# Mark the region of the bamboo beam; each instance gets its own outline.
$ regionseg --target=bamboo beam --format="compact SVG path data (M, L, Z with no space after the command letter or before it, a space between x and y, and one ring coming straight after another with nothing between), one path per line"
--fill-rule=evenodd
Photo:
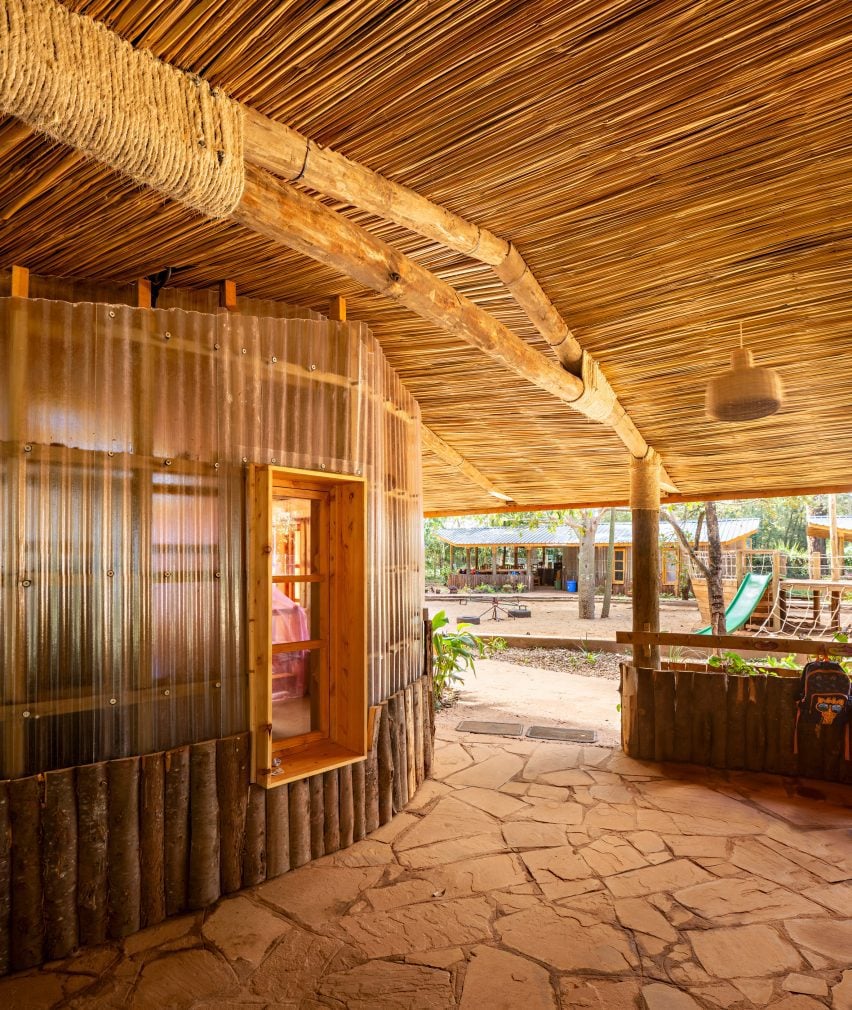
M489 494L505 502L512 502L512 498L498 489L483 473L429 428L421 423L421 439L423 446L462 474L470 481L483 489Z
M509 242L451 212L414 191L385 177L331 149L321 147L294 129L274 121L251 109L246 109L244 119L246 160L291 182L299 182L313 189L359 207L492 267L538 331L552 347L564 368L576 375L581 373L583 350L516 248Z

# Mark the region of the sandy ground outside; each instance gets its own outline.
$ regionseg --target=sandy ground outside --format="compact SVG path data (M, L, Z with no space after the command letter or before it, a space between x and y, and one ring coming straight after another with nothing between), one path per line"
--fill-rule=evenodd
M632 608L630 602L614 602L608 619L583 620L579 618L576 596L566 595L566 600L538 599L533 595L525 597L533 615L528 619L506 619L506 614L499 614L502 620L492 621L489 600L466 600L448 594L444 599L427 601L430 617L440 610L445 610L454 628L458 616L483 614L478 631L510 635L549 635L558 637L614 640L616 631L632 629ZM688 605L661 602L660 615L661 630L672 632L692 632L703 626L697 605L692 601ZM600 613L600 600L597 600L596 613Z
M476 676L467 676L454 705L438 714L438 726L458 740L484 739L457 732L455 727L463 720L520 722L525 725L550 725L597 730L599 744L618 747L620 741L619 680L582 675L569 671L520 666L496 659L477 661ZM533 615L530 619L492 620L490 609L475 630L483 633L517 636L551 636L563 638L614 640L616 630L631 630L632 610L630 602L614 601L609 619L580 620L576 596L566 596L565 600L537 599L534 594L526 597ZM697 605L667 604L662 602L660 612L661 631L695 631L701 623ZM488 600L465 600L449 595L445 599L427 601L430 617L442 609L446 610L454 629L458 616L483 613L489 605ZM601 613L599 599L595 611Z
M620 738L619 680L520 666L498 660L480 660L476 665L476 676L467 676L454 704L438 713L436 723L442 732L460 740L491 740L495 738L456 732L456 726L463 720L478 720L522 723L527 728L532 725L566 726L598 730L598 743L608 746L618 746Z

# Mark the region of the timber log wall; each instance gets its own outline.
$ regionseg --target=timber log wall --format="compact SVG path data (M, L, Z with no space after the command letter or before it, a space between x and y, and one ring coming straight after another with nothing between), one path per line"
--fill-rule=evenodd
M250 734L246 733L136 757L130 757L0 782L0 975L66 956L76 948L123 937L172 915L212 904L222 896L256 884L352 844L388 821L411 797L431 771L434 728L431 675L425 674L373 710L374 735L367 760L267 790L249 783Z
M622 745L626 755L643 760L685 762L721 769L772 773L852 784L852 763L845 756L845 730L841 727L800 727L798 753L794 750L796 701L800 684L797 676L739 676L718 671L641 669L622 663Z

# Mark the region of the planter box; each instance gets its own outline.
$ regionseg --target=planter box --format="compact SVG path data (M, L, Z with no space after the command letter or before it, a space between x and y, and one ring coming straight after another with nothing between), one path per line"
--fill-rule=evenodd
M801 727L797 754L794 750L796 699L800 684L797 676L741 676L715 671L667 669L651 670L621 664L622 717L622 745L626 755L643 760L685 762L722 769L768 772L852 784L852 762L845 759L845 727Z

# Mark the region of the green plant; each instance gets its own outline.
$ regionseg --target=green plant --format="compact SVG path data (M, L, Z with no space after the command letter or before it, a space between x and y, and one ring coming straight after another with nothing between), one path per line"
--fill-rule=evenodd
M479 639L482 645L484 655L489 658L493 658L507 648L507 641L502 638L496 637L488 639Z
M579 650L583 661L589 665L595 665L602 655L602 652L589 649L584 645L580 643Z
M464 680L463 674L469 671L475 675L475 660L485 654L485 647L481 639L467 630L472 626L463 622L458 624L455 631L445 630L451 621L444 610L440 610L432 617L433 672L436 706L441 706L446 693L453 689Z

